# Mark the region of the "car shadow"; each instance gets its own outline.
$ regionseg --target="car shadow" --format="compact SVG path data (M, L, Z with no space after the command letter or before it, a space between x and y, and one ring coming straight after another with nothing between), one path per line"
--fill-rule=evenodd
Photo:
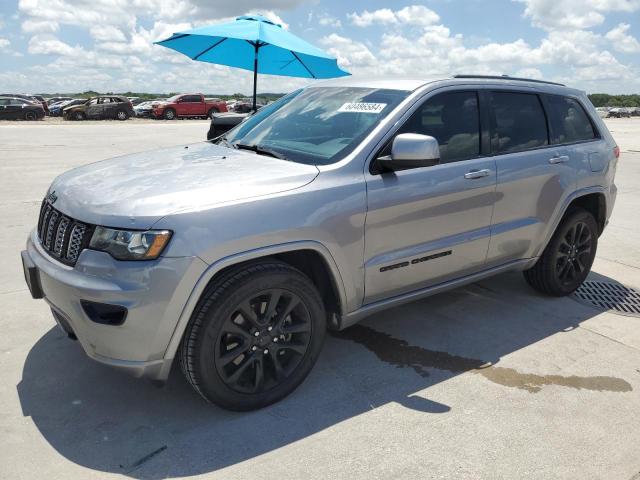
M600 313L569 298L550 298L535 294L516 272L500 276L374 315L348 330L328 335L321 357L308 379L291 396L272 406L255 412L233 413L208 404L193 391L174 368L167 385L160 389L147 382L131 378L89 360L76 342L72 342L54 327L33 346L25 362L22 379L17 388L24 416L30 416L45 439L66 459L91 469L145 479L187 476L215 471L291 444L391 401L427 415L442 415L457 407L429 399L429 387L463 373L482 375L485 380L509 388L519 388L534 393L552 383L568 388L590 388L596 390L625 391L632 389L625 380L612 377L571 377L535 375L501 367L500 358L550 336L569 332L582 322Z

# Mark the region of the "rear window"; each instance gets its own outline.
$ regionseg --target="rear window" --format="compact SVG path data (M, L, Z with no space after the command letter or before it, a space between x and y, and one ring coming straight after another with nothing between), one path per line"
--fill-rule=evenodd
M551 140L553 144L564 144L590 140L596 138L596 134L589 118L579 102L571 98L554 95L549 95L546 97L548 106L552 132L552 138Z
M492 149L495 153L508 153L522 151L540 147L548 144L548 132L545 114L539 98L534 94L510 92L493 92L491 96Z

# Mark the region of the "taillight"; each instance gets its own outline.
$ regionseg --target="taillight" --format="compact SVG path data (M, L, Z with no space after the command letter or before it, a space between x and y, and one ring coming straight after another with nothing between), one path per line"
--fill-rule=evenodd
M615 146L613 152L616 159L619 159L620 155L620 148L617 146Z

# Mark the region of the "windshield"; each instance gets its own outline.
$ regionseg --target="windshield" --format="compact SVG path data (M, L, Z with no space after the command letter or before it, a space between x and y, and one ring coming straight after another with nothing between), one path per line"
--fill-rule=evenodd
M327 165L335 162L354 149L371 130L399 104L410 92L387 89L345 87L316 87L297 91L261 109L257 113L222 137L222 141L238 148L252 148L256 151L267 150L274 152L290 161L318 165Z
M162 101L170 103L172 103L178 100L181 96L182 95L178 94L163 100L160 101Z

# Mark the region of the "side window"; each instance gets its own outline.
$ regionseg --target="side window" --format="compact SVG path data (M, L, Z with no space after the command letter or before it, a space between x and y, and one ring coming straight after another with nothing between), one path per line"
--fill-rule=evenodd
M122 103L122 100L120 98L116 97L111 97L111 103Z
M573 99L556 95L548 95L546 98L549 109L549 113L552 131L552 136L551 140L553 144L560 144L571 143L589 140L597 137L592 124L580 103Z
M506 153L522 151L548 145L548 134L546 118L539 97L534 94L510 92L492 92L490 114L492 126L491 140L493 153Z
M407 121L397 133L416 133L433 136L439 143L441 163L448 163L477 157L480 153L480 132L479 111L477 93L473 91L459 91L439 94L427 100Z
M201 99L200 96L196 95L188 95L182 98L184 98L183 102L195 103L199 103Z
M98 98L94 98L90 100L89 105L95 105L97 104L99 99Z

